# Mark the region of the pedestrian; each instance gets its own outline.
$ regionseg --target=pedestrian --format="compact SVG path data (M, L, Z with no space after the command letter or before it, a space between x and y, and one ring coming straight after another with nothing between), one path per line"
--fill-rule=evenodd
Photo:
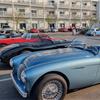
M72 35L76 35L77 31L76 32L76 27L74 26L72 26Z

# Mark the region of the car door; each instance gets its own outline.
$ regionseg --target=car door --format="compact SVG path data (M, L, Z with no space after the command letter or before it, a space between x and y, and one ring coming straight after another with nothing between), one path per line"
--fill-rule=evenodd
M99 59L95 57L96 58L90 58L86 59L86 58L79 61L76 62L78 63L72 63L74 64L71 68L71 75L70 73L71 79L71 83L72 83L71 87L74 88L78 88L90 85L94 84L96 81L97 74L98 68L99 65L100 67L100 60L99 62L100 59Z
M100 83L100 65L99 63L98 67L96 80L96 83ZM98 58L100 59L100 54L99 52ZM100 60L99 59L99 61L100 61Z

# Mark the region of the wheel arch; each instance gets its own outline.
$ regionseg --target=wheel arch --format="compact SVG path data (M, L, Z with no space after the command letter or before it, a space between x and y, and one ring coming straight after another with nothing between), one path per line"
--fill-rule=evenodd
M67 84L68 88L68 92L69 90L70 83L68 77L64 74L60 72L56 71L50 71L52 72L48 72L41 76L35 83L32 87L31 91L34 90L39 83L43 78L45 75L50 74L56 74L62 76L65 80ZM31 93L31 92L30 91L30 93Z

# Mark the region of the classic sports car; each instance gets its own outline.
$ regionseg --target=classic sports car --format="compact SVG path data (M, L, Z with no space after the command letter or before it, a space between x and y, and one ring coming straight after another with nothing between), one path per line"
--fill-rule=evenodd
M70 89L81 88L86 86L93 85L97 83L100 83L100 46L91 46L86 48L83 47L63 48L51 50L33 52L31 52L27 54L22 54L12 58L10 61L10 65L13 67L13 71L11 75L13 82L15 85L20 94L24 97L27 97L30 93L34 100L63 100L63 99L65 95ZM30 55L28 56L26 58L26 55Z
M34 43L21 43L17 44L19 43L15 44L12 44L1 48L0 51L0 61L5 64L9 64L9 60L13 57L18 55L22 53L24 53L36 51L45 50L49 49L53 49L57 48L55 49L59 48L66 47L73 41L61 40L50 40L43 38L41 38L41 41ZM76 46L79 45L77 46L81 45L80 46L84 44L81 43L80 45L80 41L76 41L72 43L71 46Z
M45 34L40 34L36 33L38 34L33 33L35 34L31 33L26 33L21 36L23 37L10 38L4 39L0 39L0 46L3 46L11 44L19 43L32 42L37 42L42 41L40 40L44 38L50 40L54 40L56 39L52 38Z

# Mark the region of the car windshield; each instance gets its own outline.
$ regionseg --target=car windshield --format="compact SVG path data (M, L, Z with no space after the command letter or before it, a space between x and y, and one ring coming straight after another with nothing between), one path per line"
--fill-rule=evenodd
M26 33L22 35L22 38L39 38L38 34L31 33L33 34L29 33Z
M96 53L97 55L99 51L98 47L95 46L95 44L91 43L88 38L84 37L84 38L79 37L81 38L73 38L69 44L68 47L72 48L76 48L88 51L96 55ZM95 42L94 41L94 43L95 43Z

